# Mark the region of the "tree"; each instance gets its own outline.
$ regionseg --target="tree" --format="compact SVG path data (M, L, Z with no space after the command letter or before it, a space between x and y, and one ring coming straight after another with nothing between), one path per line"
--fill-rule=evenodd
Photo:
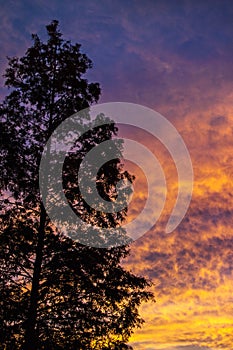
M145 278L136 276L122 268L120 262L129 252L129 248L125 246L102 249L82 245L56 230L50 220L40 199L38 174L41 155L48 138L59 124L69 116L98 101L100 90L99 83L89 83L83 76L92 65L90 59L80 51L80 45L63 40L56 20L47 26L48 41L44 44L37 35L33 35L33 45L22 58L11 58L6 73L6 84L12 90L1 105L1 124L3 132L0 168L2 172L1 188L3 196L2 207L2 219L0 240L1 248L0 262L1 314L0 321L2 346L7 349L123 349L134 327L140 326L143 321L138 314L138 306L153 296L146 288L151 284ZM72 153L66 158L63 174L65 193L70 203L78 215L88 222L96 221L100 227L114 227L117 231L119 225L126 216L127 208L116 215L111 214L105 215L90 208L82 198L78 187L73 184L84 154L100 142L111 139L117 130L113 122L101 128L94 128L75 143ZM100 170L97 177L99 194L110 202L116 195L114 189L119 179L133 180L132 176L125 171L119 159L115 159L105 164ZM115 143L120 158L122 145ZM89 123L87 118L83 123Z

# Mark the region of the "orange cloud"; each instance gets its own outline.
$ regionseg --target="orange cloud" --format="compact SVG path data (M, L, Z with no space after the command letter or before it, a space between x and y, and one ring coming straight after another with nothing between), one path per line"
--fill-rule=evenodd
M167 199L170 203L165 208L161 219L150 232L133 244L130 257L124 264L136 273L146 275L154 281L154 290L157 303L142 305L141 312L146 321L145 325L132 336L131 343L136 350L163 349L169 350L184 349L218 349L222 348L229 350L233 348L233 320L232 316L233 262L233 203L232 196L233 190L232 177L233 127L233 112L229 97L227 95L223 103L214 105L212 109L203 110L202 115L197 115L195 111L183 120L183 124L176 120L177 127L184 136L187 146L190 151L194 168L194 188L192 201L189 209L184 219L176 231L168 235L164 233L165 222L174 203L177 177L172 160L168 158L166 152L159 150L159 156L168 180L170 188ZM136 201L143 197L145 184L141 183ZM158 148L154 147L151 140L147 137L147 146L152 148L155 153Z

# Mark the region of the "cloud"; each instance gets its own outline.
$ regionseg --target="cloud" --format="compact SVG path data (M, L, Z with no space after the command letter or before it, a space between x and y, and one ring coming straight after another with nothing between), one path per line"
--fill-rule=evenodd
M137 344L135 349L145 349L149 348L164 349L182 348L181 341L185 342L189 345L195 344L196 348L218 349L222 347L230 350L233 345L232 299L233 277L233 239L232 170L232 152L233 148L232 137L232 109L228 95L223 102L216 102L212 108L205 104L198 106L202 113L193 112L188 114L188 118L183 118L181 129L191 154L194 170L194 190L191 205L184 219L176 231L169 235L164 234L164 230L166 219L169 214L166 209L161 221L152 231L133 244L131 251L131 255L125 263L127 267L138 273L150 277L155 283L154 290L157 302L155 305L146 305L142 307L142 314L146 320L146 331L138 331L132 338L132 343ZM164 169L172 179L174 171L167 160L167 165ZM173 198L173 193L169 192L168 202ZM166 164L161 153L162 165ZM174 344L170 347L164 344ZM176 120L178 126L181 124Z
M228 124L228 119L224 116L215 116L211 118L210 122L210 126L215 127L221 126L225 124L225 125Z

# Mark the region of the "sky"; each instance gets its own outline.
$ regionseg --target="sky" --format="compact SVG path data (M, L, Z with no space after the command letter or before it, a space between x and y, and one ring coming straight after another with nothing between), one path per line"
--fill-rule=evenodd
M233 179L233 91L232 87L233 75L233 2L226 0L180 0L146 1L132 0L69 1L66 3L58 0L12 1L1 1L0 26L1 42L1 75L7 66L6 56L22 56L31 43L31 33L37 33L45 39L45 26L55 19L59 20L61 30L65 38L82 44L82 50L93 60L93 68L88 74L88 79L99 82L102 89L101 102L118 101L136 103L150 108L160 113L174 125L184 140L192 160L194 173L193 195L189 209L179 226L170 234L165 233L164 226L177 196L177 176L174 163L164 148L148 135L138 133L137 138L159 158L167 180L167 201L161 217L154 227L131 246L131 254L123 263L125 267L152 280L156 303L146 303L139 309L145 321L141 329L136 331L129 342L137 350L233 350ZM141 210L146 199L146 176L135 170L138 174L136 192L129 213L132 218ZM1 80L1 96L7 93Z

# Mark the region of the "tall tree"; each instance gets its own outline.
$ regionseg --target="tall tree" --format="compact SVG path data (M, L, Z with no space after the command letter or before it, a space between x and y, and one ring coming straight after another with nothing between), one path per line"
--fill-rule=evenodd
M1 186L4 199L2 206L3 211L2 220L0 267L1 309L2 344L8 349L109 349L121 349L135 327L140 326L142 320L138 313L138 307L143 300L148 300L152 295L145 289L150 283L143 278L135 276L121 267L120 262L130 251L125 246L108 249L99 249L81 245L56 230L47 215L39 194L39 166L41 155L47 140L58 125L69 116L98 101L100 90L99 83L89 83L84 77L87 70L92 67L92 63L88 57L80 51L80 45L63 40L56 20L47 27L48 40L44 44L37 35L33 35L33 45L22 58L11 58L6 73L6 84L12 90L1 105L1 124L3 133L0 169L2 173ZM76 151L67 157L63 170L65 193L70 203L78 215L88 222L96 222L101 227L113 227L117 230L120 222L125 219L126 209L115 215L111 214L103 215L89 207L82 198L78 186L74 186L74 180L84 154L97 144L112 137L117 131L113 122L103 128L95 128L76 143ZM116 194L113 189L119 179L127 179L132 182L132 177L123 170L121 162L117 159L105 164L98 173L98 192L110 202ZM120 157L121 147L116 145Z

